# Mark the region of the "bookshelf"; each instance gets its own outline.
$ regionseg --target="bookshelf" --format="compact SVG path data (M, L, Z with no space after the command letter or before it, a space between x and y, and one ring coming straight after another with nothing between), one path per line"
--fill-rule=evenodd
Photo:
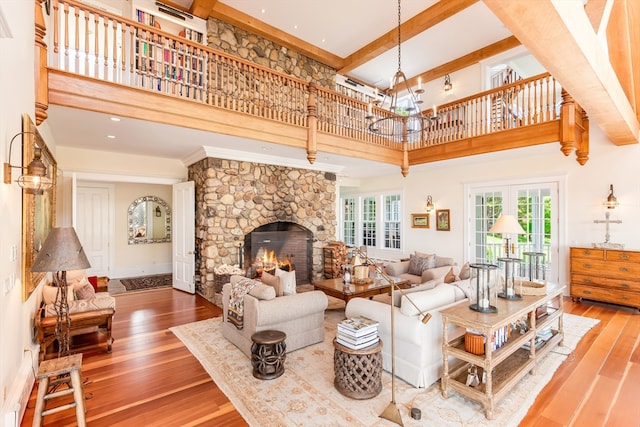
M132 9L133 19L140 23L149 26L149 31L137 30L135 40L135 67L138 86L187 98L201 100L204 95L204 89L206 61L206 54L194 44L206 45L206 21L187 14L180 14L177 10L151 0L138 0L133 2ZM178 37L167 37L161 33L168 33ZM184 43L180 38L186 39Z

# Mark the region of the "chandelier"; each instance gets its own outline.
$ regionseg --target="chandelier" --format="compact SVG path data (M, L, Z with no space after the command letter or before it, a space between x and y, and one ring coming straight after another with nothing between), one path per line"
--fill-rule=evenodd
M396 137L403 137L413 134L421 134L427 130L433 121L438 120L434 109L432 118L422 115L420 108L422 101L419 96L424 92L419 81L417 90L413 91L408 82L406 76L401 68L401 0L398 0L398 25L397 29L398 45L398 70L390 80L390 85L381 104L384 105L389 99L388 113L381 117L376 117L370 105L366 118L369 120L369 131L385 136ZM376 106L381 103L379 101L375 101Z

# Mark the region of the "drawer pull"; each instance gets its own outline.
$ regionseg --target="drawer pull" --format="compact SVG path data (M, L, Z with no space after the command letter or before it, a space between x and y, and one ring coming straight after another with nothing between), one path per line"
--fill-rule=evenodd
M620 266L619 271L624 272L629 272L629 269L626 267L621 267Z
M591 294L591 291L585 290L582 292L585 294L589 294L587 295Z
M587 263L583 263L583 265L582 266L587 269L593 268L592 267L592 265Z
M627 254L620 254L619 257L620 259L627 260L629 259L629 255Z
M585 250L582 252L584 253L582 254L587 256L591 254L591 251L589 250Z
M583 283L586 284L591 284L592 282L593 281L589 278L585 278L584 280L583 278Z
M626 296L623 295L619 298L621 298L621 300L626 301L630 299Z
M628 288L626 289L630 288L630 285L626 283L620 283L620 287L624 288Z

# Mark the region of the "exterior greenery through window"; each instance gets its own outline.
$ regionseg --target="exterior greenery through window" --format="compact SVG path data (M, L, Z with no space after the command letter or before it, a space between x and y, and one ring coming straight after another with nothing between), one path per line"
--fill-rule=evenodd
M361 221L362 219L362 245L370 247L376 247L376 198L373 196L363 198Z
M340 237L348 246L363 246L380 249L400 250L402 246L402 199L399 193L384 194L350 195L342 198L340 204L342 208Z
M400 249L401 238L401 212L400 195L388 195L384 197L384 211L383 215L384 219L384 249Z

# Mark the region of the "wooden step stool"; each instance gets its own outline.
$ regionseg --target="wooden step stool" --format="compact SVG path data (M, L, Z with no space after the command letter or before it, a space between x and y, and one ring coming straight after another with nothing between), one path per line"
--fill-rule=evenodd
M86 427L85 414L84 395L81 375L82 353L44 361L40 364L36 378L39 382L37 398L33 420L33 426L41 426L43 417L55 413L75 407L78 427ZM67 395L73 394L74 401L70 403L48 409L44 409L47 400ZM57 391L57 387L50 393L49 386L54 386L65 383L69 384L67 388ZM50 381L51 376L56 378Z

